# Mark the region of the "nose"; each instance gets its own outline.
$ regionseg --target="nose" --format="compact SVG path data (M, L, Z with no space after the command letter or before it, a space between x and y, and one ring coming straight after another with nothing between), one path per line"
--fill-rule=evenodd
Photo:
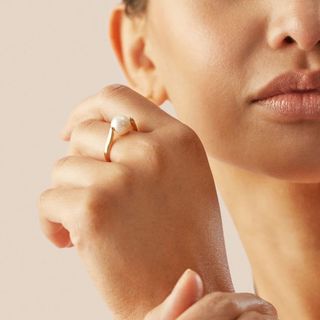
M318 45L320 48L320 1L316 0L276 0L273 2L272 16L269 24L268 37L269 45L275 49L294 43L302 50L307 51L313 50Z

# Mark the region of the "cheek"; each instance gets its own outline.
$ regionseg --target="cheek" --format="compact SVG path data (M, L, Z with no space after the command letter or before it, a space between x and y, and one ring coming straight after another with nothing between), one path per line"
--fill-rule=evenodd
M218 156L226 153L225 146L232 143L238 146L235 133L246 126L244 114L245 107L241 89L245 86L247 76L246 73L245 62L248 57L248 51L252 44L239 38L239 31L234 30L235 21L227 25L218 20L214 24L193 18L192 23L181 23L182 18L176 17L174 26L156 34L155 41L157 60L157 64L162 80L166 87L170 99L173 104L179 119L191 127L198 133L208 152ZM170 20L165 24L170 26Z
M296 181L311 181L320 177L320 165L316 159L320 159L319 126L309 127L288 127L264 121L258 117L247 101L248 95L257 72L269 72L265 62L270 55L266 52L264 36L265 26L263 16L257 16L257 11L242 10L243 14L230 10L232 2L224 1L219 2L221 7L226 6L226 11L220 10L218 15L212 15L197 11L192 15L186 8L192 7L191 0L169 2L173 5L186 1L185 10L175 8L172 13L162 12L163 19L151 26L150 54L154 59L157 71L180 120L194 129L202 141L208 154L213 157L240 167L282 179ZM193 0L194 3L201 3Z

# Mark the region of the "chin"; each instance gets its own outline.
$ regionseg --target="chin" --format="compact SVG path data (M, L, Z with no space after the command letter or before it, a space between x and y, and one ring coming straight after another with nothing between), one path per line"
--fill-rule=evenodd
M255 170L251 166L251 171L267 176L274 179L280 180L284 182L299 183L320 183L320 160L318 163L305 161L302 163L298 161L292 161L290 162L286 162L281 165L277 164L261 166L261 164L255 167Z
M222 164L232 165L228 170L238 170L236 169L244 170L245 175L255 175L260 181L276 179L283 182L300 183L315 183L320 184L320 148L307 151L305 147L303 151L295 146L293 146L293 150L286 150L286 153L272 153L270 149L269 152L262 152L261 150L246 155L246 157L236 157L230 154L219 157L216 153L213 157Z
M268 133L271 132L269 137L265 131L261 139L257 139L256 143L246 155L247 161L242 160L242 164L253 171L277 179L294 183L320 183L320 127L318 122L316 123L306 123L289 126L280 126L282 127L272 126L268 127Z

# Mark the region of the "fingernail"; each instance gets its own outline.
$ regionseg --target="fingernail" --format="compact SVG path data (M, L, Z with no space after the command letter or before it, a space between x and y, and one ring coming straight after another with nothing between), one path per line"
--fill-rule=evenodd
M201 277L194 271L188 268L182 275L179 279L171 292L167 298L164 302L162 309L161 316L160 320L173 320L188 308L202 297L203 293L203 283Z
M165 300L163 304L160 320L170 319L171 317L171 313L174 311L176 302L178 300L180 292L188 278L191 272L191 269L187 269L178 280L176 284L169 295Z
M174 298L174 297L179 291L179 290L184 283L185 282L192 271L192 270L188 268L185 271L179 279L175 286L170 295L170 297Z
M197 295L197 300L198 300L202 297L203 293L203 283L201 278L198 273L188 268L185 271L179 279L169 296L166 302L169 304L174 303L174 302L177 298L181 292L180 291L184 286L186 281L187 281L192 274L192 273L196 276L197 288L198 286Z
M202 298L203 295L204 287L202 279L199 274L195 272L195 277L197 284L197 289L198 287L197 293L196 301L197 299L197 301Z

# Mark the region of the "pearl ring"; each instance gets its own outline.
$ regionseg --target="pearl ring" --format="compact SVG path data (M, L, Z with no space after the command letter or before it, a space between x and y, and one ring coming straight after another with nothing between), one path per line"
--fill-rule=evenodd
M110 152L113 141L114 136L114 132L118 132L116 133L121 136L132 130L138 131L137 125L136 124L133 118L130 117L130 118L124 115L119 115L112 118L111 124L105 146L104 153L105 160L110 163Z

